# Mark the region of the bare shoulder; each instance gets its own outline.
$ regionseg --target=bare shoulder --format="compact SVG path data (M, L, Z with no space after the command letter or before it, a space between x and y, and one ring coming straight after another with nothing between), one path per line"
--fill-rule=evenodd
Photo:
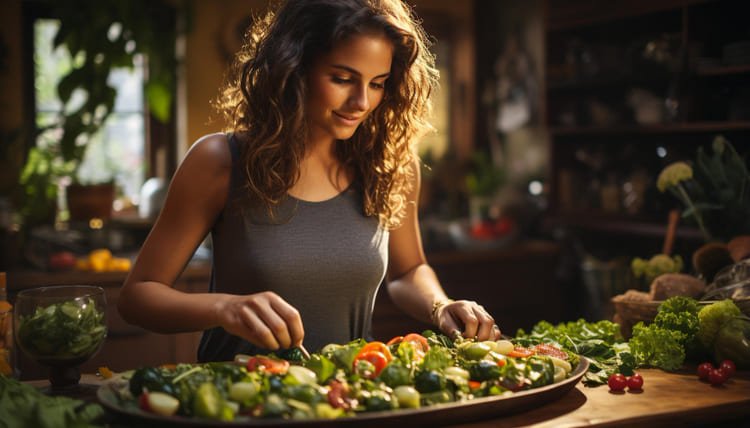
M228 171L231 167L231 155L227 139L227 135L223 133L215 133L206 135L198 139L191 147L185 157L183 164L190 164L188 165L215 172L222 170Z
M219 210L224 205L231 178L232 158L226 135L219 133L204 136L197 140L190 149L181 163L174 177L171 187L177 201L201 200L206 201L213 211Z

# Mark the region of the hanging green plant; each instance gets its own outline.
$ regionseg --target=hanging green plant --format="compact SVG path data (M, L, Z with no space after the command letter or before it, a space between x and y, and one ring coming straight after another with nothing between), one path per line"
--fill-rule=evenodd
M81 2L74 0L48 1L50 17L59 21L60 25L53 42L53 49L64 48L74 60L70 71L62 77L56 87L57 93L63 107L53 124L46 129L60 129L54 140L41 142L34 136L35 147L30 150L20 180L24 190L22 213L32 224L36 219L49 217L37 211L54 204L57 192L56 182L62 177L70 177L74 183L89 142L99 132L113 112L117 93L108 80L113 70L122 68L133 69L138 55L143 55L147 65L144 94L149 114L157 120L166 123L171 119L176 91L176 74L177 62L175 48L178 34L186 30L178 27L178 14L183 11L189 17L190 1L175 2L164 0L105 0Z

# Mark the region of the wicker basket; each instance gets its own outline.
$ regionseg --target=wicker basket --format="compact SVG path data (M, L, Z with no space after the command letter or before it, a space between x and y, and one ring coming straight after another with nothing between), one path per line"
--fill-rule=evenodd
M632 327L639 322L650 323L656 316L661 301L624 301L612 299L615 309L614 321L620 325L620 330L624 338L629 339L632 334Z

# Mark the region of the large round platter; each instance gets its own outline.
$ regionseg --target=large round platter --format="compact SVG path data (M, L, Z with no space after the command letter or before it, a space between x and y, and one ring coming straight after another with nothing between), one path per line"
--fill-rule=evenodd
M247 426L253 427L270 426L317 427L315 426L355 427L360 428L370 426L382 427L384 423L409 424L403 426L432 426L466 422L499 417L535 408L558 399L575 387L589 367L588 361L582 356L578 365L568 378L561 382L504 396L486 397L460 402L441 404L421 408L362 413L355 416L329 420L296 420L245 418L229 422L224 422L176 416L166 417L142 411L133 403L122 403L118 397L116 389L122 386L122 380L114 380L100 387L97 396L101 404L110 411L133 418L162 424L192 426L228 427Z

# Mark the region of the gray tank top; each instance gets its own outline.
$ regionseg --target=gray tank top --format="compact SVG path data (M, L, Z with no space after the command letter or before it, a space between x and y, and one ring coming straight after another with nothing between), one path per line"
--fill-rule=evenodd
M259 209L240 209L246 199L239 159L239 141L232 135L228 135L233 163L227 204L212 229L213 265L209 291L236 294L250 294L265 291L274 291L300 312L305 331L304 345L313 352L330 343L344 343L359 337L369 337L375 296L384 277L387 265L388 232L380 227L376 218L363 215L361 190L356 181L346 190L331 199L319 202L308 202L289 196L279 205L273 219ZM198 352L198 361L230 361L236 353L255 354L268 352L226 332L222 327L204 331Z

